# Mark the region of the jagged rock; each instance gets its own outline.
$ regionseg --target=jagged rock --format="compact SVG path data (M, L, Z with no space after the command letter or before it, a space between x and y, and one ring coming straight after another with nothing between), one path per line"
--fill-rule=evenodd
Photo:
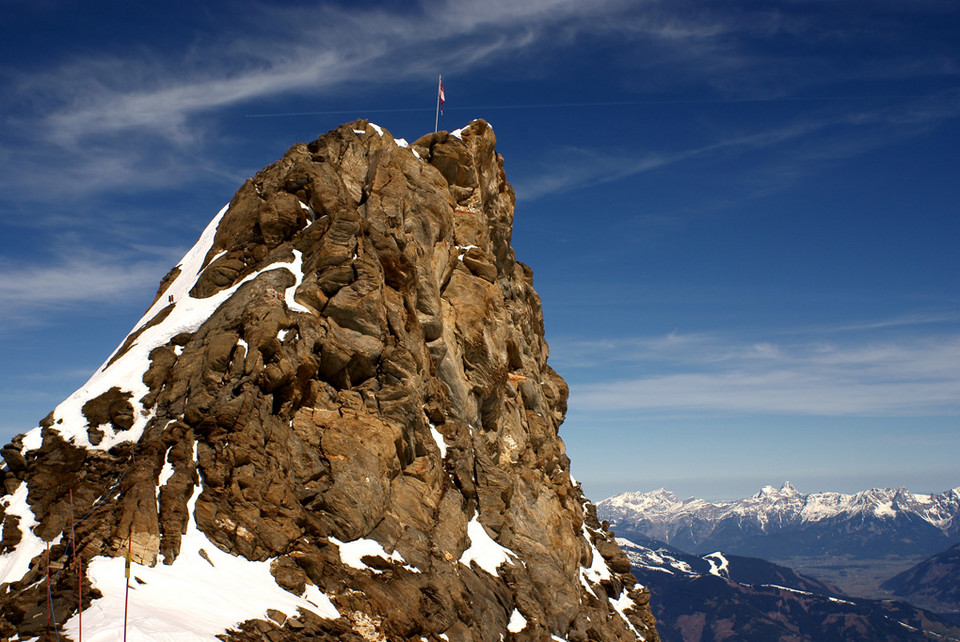
M510 243L515 200L488 124L476 120L458 133L433 132L407 147L367 121L355 121L288 152L244 184L184 260L164 278L154 304L105 368L34 430L3 449L4 514L0 550L21 557L0 588L0 633L41 636L47 612L45 542L52 542L51 563L61 568L94 567L93 578L131 549L141 595L182 572L214 593L273 591L254 612L228 617L216 633L224 640L439 640L612 640L657 639L646 593L629 572L629 563L569 475L569 461L557 432L566 410L567 386L548 364L541 309L530 268L516 261ZM121 585L58 574L53 614L64 635L78 623L72 586L84 581L85 600L110 600ZM233 567L262 579L242 588L216 579ZM159 601L178 598L171 589Z

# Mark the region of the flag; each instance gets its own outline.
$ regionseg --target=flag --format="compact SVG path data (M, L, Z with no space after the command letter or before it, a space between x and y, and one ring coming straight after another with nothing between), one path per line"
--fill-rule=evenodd
M438 83L437 106L435 120L435 125L434 132L438 131L439 121L442 114L443 105L445 101L445 96L442 81L442 75L438 75Z

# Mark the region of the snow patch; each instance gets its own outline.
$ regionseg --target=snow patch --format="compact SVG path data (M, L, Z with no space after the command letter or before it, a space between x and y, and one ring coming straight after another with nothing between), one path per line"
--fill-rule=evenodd
M776 589L803 595L813 596L814 594L810 592L792 588L774 584L762 584L759 586L766 587L774 588Z
M526 618L515 608L512 613L507 628L508 632L517 633L524 629L527 624Z
M158 503L161 489L175 472L174 468L168 459L171 448L168 448L165 454L163 466L158 477L157 488L156 492L158 501Z
M288 308L292 311L304 312L309 314L313 314L310 309L295 301L294 298L296 291L302 283L304 276L302 270L302 254L299 250L293 249L294 261L286 268L295 276L295 283L285 290L284 300ZM268 270L274 266L269 266L264 271ZM283 264L276 263L272 265L287 265Z
M191 515L186 533L182 538L180 554L172 565L159 564L155 567L133 566L131 579L127 629L134 640L193 642L207 641L246 620L265 619L268 608L275 609L293 618L301 607L323 618L336 619L339 613L328 597L315 586L309 586L302 597L280 588L270 573L271 560L256 562L226 553L210 542L194 523L193 513L201 488L196 486L187 506ZM97 557L91 560L86 570L89 580L103 595L83 611L83 639L92 642L113 642L122 637L125 587L124 573L125 559L121 557ZM79 639L79 617L75 614L65 625L66 632L74 639ZM201 556L201 550L207 555L209 562Z
M462 128L449 132L450 135L458 139L462 140L462 133L463 129Z
M892 508L892 502L884 502L875 506L873 512L876 517L884 518L889 517L896 517L897 511Z
M369 126L373 128L378 134L378 135L382 137L384 132L383 133L383 129L379 126L373 123L369 123Z
M467 245L465 246L456 246L459 253L457 259L462 261L466 253L471 249L479 248L475 245Z
M627 608L636 608L634 600L628 596L627 589L623 589L616 600L610 599L611 606L619 613L623 620L636 636L640 640L645 640L644 636L640 633L629 619L625 612Z
M121 442L136 442L153 416L153 411L145 413L141 400L150 391L141 379L150 366L149 354L155 348L169 343L170 339L178 334L195 332L210 316L244 284L267 272L277 269L286 269L295 276L295 284L285 290L284 300L290 310L311 313L309 309L294 301L294 293L303 280L302 267L302 253L293 249L293 262L275 262L248 276L234 286L206 298L196 299L189 294L203 270L205 256L209 253L219 223L228 209L226 205L205 229L195 246L184 256L179 265L181 272L137 324L133 332L141 332L121 356L115 358L119 351L120 346L86 383L58 406L54 412L54 428L66 440L87 449L108 450ZM88 440L87 421L82 412L83 404L115 387L131 395L129 402L133 408L134 424L129 430L116 432L109 426L102 426L104 436L100 444L94 446ZM155 316L168 308L165 319L155 325L146 327ZM169 303L169 297L173 297L174 303Z
M729 562L719 551L703 556L703 557L710 565L709 574L729 579Z
M38 427L32 429L25 434L22 439L22 445L21 454L25 455L29 451L39 449L42 445L42 428Z
M582 534L591 550L591 565L589 568L581 566L579 572L581 583L586 589L598 597L600 597L591 585L612 577L611 573L604 561L600 553L593 543L588 530L586 524L582 524Z
M512 558L517 558L514 552L502 546L492 539L478 519L475 514L468 524L467 531L471 544L463 553L459 561L467 567L472 561L492 575L498 576L498 566L510 562Z
M0 584L16 582L23 578L29 569L31 561L45 550L46 545L44 541L33 533L33 529L38 523L27 501L28 489L26 482L21 482L15 491L2 499L5 515L20 517L18 527L21 533L21 540L13 550L0 556Z
M363 562L362 558L366 556L378 557L392 561L414 572L421 572L414 567L410 566L398 551L387 554L382 545L374 539L362 538L348 542L343 542L330 536L329 540L337 545L342 563L353 568L378 572Z
M832 597L828 597L827 599L832 602L843 604L851 605L855 605L855 603L850 601L844 600L838 598Z
M440 451L442 460L446 458L447 448L444 436L437 429L435 425L431 423L430 426L431 433Z

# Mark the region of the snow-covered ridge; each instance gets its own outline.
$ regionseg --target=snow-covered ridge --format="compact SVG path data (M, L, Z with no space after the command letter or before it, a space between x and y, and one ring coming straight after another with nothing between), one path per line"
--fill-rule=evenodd
M150 391L142 379L150 365L149 354L156 347L167 344L177 334L196 331L212 314L244 284L271 270L283 269L293 273L296 282L284 292L284 301L290 310L310 313L309 309L294 300L294 295L303 278L301 253L294 249L292 261L277 261L251 274L235 285L206 298L193 298L190 293L204 269L218 258L203 262L212 247L218 226L228 208L224 206L203 232L197 242L178 264L179 273L114 352L86 383L58 406L53 413L53 428L66 440L84 448L108 450L120 442L137 442L154 413L145 410L142 400ZM108 426L102 426L105 435L99 444L90 443L87 432L88 422L82 411L84 404L115 387L129 395L134 411L134 423L129 430L115 432ZM38 448L41 443L41 428L37 427L27 433L23 441L25 450ZM124 346L131 336L136 337L129 346ZM163 319L153 325L149 324L157 318Z
M787 481L779 489L768 485L751 497L735 500L711 502L694 498L681 500L673 493L662 488L648 493L636 492L624 493L599 502L598 509L604 518L614 523L626 521L653 523L677 522L686 519L701 519L716 523L727 518L736 518L739 523L753 523L765 532L771 527L789 524L808 524L841 517L866 516L877 519L893 519L905 515L914 515L946 533L960 527L960 487L937 494L915 494L904 488L871 489L853 494L830 492L803 494Z

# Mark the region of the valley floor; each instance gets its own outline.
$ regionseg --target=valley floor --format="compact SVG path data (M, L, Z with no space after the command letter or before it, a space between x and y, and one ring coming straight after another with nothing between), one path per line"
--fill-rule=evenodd
M889 592L880 588L880 584L891 577L909 569L924 559L924 556L875 559L857 559L845 556L824 558L820 556L814 557L797 556L786 558L768 560L778 564L790 568L799 573L833 585L848 595L873 599L898 599Z

